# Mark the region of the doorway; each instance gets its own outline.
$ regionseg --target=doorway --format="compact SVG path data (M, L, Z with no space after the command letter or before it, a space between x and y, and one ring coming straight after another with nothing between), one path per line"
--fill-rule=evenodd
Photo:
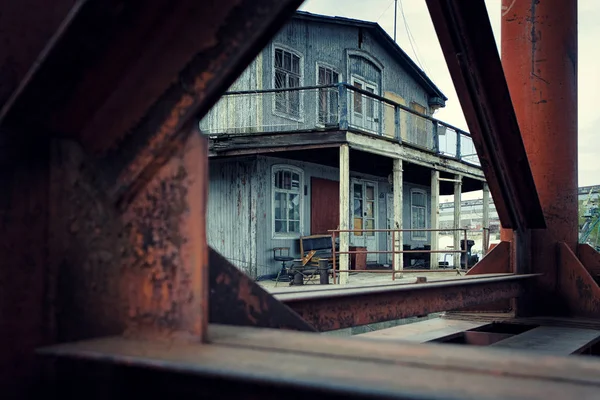
M377 229L377 183L373 182L354 179L352 183L351 197L352 201L352 229ZM366 247L368 251L377 251L377 234L374 232L360 232L354 231L351 236L351 242L353 246ZM376 262L378 257L376 253L367 253L367 262Z

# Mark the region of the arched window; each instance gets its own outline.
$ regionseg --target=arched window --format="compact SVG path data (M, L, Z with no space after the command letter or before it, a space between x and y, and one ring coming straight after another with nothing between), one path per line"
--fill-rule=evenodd
M295 167L284 165L278 165L273 167L272 174L272 217L273 237L288 238L293 238L298 237L302 231L303 201L303 171Z
M410 193L411 207L411 229L427 229L427 224L426 216L427 214L427 194L424 190L416 189L411 189ZM427 236L427 231L413 231L411 234L411 240L426 240Z

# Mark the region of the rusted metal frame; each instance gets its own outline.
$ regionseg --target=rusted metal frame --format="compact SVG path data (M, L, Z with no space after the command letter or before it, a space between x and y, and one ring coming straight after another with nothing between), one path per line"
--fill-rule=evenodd
M546 227L544 218L523 142L496 47L484 1L468 2L449 0L427 0L427 5L471 133L485 176L497 205L497 210L503 226L521 230Z
M282 301L318 330L323 331L333 330L416 316L422 316L437 312L455 310L517 297L525 293L528 282L538 275L512 275L500 277L491 277L399 286L312 292L276 295L276 298Z
M209 254L209 322L214 323L229 325L285 329L314 332L314 328L300 317L291 309L277 300L254 281L233 265L216 251L211 248Z

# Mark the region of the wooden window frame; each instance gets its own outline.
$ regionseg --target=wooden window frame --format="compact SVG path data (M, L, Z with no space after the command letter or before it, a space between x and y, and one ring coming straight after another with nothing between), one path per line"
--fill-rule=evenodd
M304 227L304 171L300 168L285 164L273 165L271 172L271 217L272 239L296 239L303 235ZM277 173L284 171L297 174L299 175L298 193L299 221L299 232L276 232L275 226L276 222L275 215L275 201L277 193L291 193L290 190L276 188L275 183L275 178ZM286 216L285 220L289 225L289 217Z
M410 189L410 223L411 229L427 229L427 194L426 190L413 188L414 189ZM424 226L420 227L415 227L413 221L414 221L413 214L415 208L424 209ZM427 232L417 232L411 231L411 240L418 241L427 241ZM413 204L413 194L419 194L423 195L425 200L423 206Z

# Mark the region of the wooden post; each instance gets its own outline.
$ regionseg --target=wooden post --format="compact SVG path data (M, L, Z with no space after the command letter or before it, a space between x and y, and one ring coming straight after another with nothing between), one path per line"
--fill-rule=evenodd
M339 216L340 220L339 227L340 230L348 230L350 226L350 187L349 154L349 144L344 144L340 146L339 163L339 188L340 195L339 197L340 205ZM345 253L349 251L349 242L350 232L340 232L339 250L341 254L339 256L339 267L340 271L345 271L349 270L349 254ZM348 272L340 272L340 284L347 284L349 275Z
M461 195L462 177L459 175L455 175L454 190L454 229L459 229L461 221ZM456 230L452 233L454 233L454 250L456 251L460 249L461 232ZM453 258L454 268L460 268L461 253L455 252Z
M403 170L402 159L393 159L393 209L394 213L393 220L393 229L402 229L403 199ZM399 232L394 235L394 243L392 243L393 248L395 251L399 251L403 249L403 232ZM403 254L397 253L394 256L394 269L398 271L403 271ZM396 277L401 277L401 274Z
M431 170L431 207L430 205L431 212L431 229L439 229L439 211L440 213L439 204L439 177L440 173L436 170ZM430 239L431 250L434 251L439 250L439 232L433 230L430 234L431 241ZM439 266L438 258L439 254L437 253L431 253L430 258L430 269L438 268Z
M486 255L490 245L489 240L489 200L490 194L488 185L485 182L483 185L483 206L482 215L483 215L482 219L483 237L482 242L483 250L482 248L483 255Z

